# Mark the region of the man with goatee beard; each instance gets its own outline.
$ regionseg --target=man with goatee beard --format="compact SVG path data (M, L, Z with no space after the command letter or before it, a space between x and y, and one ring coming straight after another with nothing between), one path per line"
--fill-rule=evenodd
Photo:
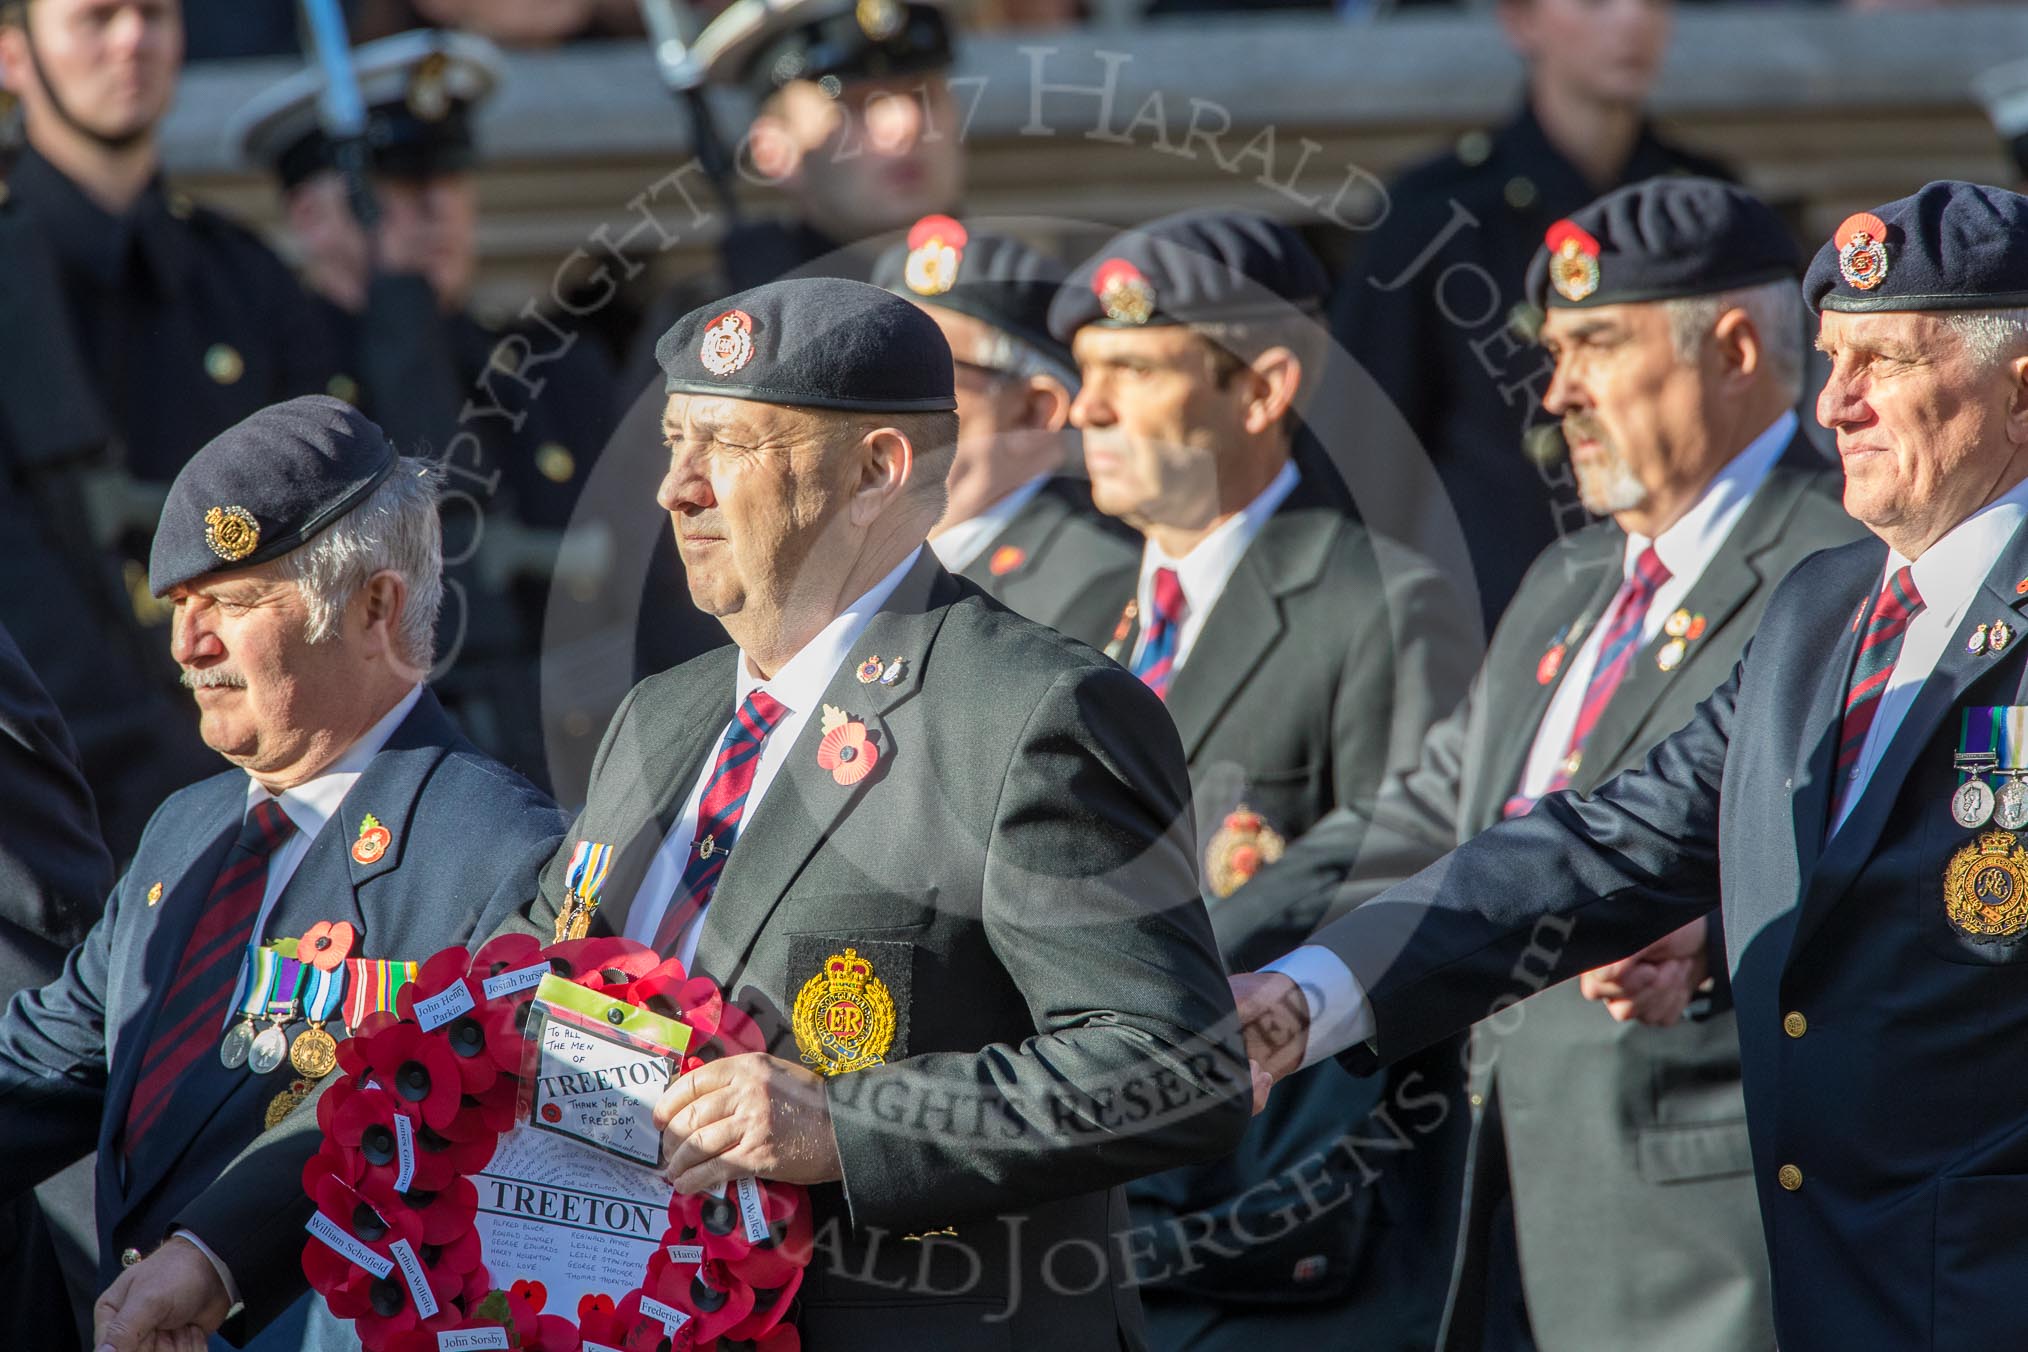
M1839 504L1840 482L1802 436L1794 410L1803 368L1803 312L1795 248L1772 210L1740 190L1711 180L1670 176L1613 192L1551 228L1530 277L1554 374L1544 404L1562 423L1585 508L1610 518L1553 546L1535 562L1502 620L1467 700L1430 735L1419 766L1385 785L1371 813L1339 811L1234 900L1247 908L1285 909L1308 922L1359 903L1557 788L1588 793L1677 728L1734 667L1778 581L1799 559L1861 534ZM1457 1050L1467 1058L1472 1126L1464 1173L1463 1213L1442 1349L1601 1351L1628 1347L1730 1350L1772 1346L1767 1265L1748 1162L1737 1029L1726 990L1695 990L1723 943L1700 918L1638 956L1537 995L1542 975L1531 966ZM1661 1291L1649 1277L1659 1247L1673 1274Z

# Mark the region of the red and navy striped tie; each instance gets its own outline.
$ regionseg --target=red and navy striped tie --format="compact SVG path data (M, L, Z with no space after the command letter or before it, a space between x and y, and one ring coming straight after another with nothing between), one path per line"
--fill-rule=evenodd
M1849 681L1840 728L1832 822L1840 821L1845 803L1855 786L1852 779L1882 697L1890 679L1909 625L1925 606L1912 577L1912 565L1905 565L1891 575L1879 595L1862 637Z
M270 857L296 830L276 799L269 798L252 807L207 896L204 908L186 941L173 983L153 1018L139 1076L130 1101L123 1138L123 1150L130 1159L138 1143L160 1118L174 1088L200 1054L216 1047L216 1034L223 1025L240 959L247 948L265 891Z
M1657 591L1672 575L1651 544L1637 559L1632 575L1624 581L1615 598L1592 675L1586 688L1565 756L1543 793L1555 792L1568 787L1578 769L1586 741L1626 675L1639 648L1645 619ZM1536 800L1519 793L1505 803L1502 816L1511 817L1526 813Z
M708 903L737 836L767 736L788 711L779 701L757 687L739 707L723 739L698 812L696 828L681 880L656 933L654 948L666 955L672 954L686 925Z
M1159 568L1154 572L1151 601L1152 613L1144 641L1131 671L1164 700L1175 665L1179 633L1185 609L1185 600L1178 575L1173 569Z

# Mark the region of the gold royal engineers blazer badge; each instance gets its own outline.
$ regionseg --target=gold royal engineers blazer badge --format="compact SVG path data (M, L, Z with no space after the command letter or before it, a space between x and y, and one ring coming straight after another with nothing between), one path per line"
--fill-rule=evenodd
M874 973L872 963L847 946L841 954L832 954L802 988L793 1008L792 1027L804 1061L828 1077L881 1065L896 1036L896 1006L885 983Z
M2028 856L2010 831L1990 831L1958 850L1947 866L1944 891L1946 916L1953 927L1968 937L1980 939L2009 938L2028 928Z

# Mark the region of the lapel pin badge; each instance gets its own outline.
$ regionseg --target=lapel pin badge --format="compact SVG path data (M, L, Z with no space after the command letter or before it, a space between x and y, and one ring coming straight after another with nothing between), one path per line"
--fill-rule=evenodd
M900 658L895 658L887 665L887 669L879 678L879 684L886 687L892 687L899 683L904 677L907 664L906 659Z
M817 762L820 768L830 773L836 784L850 787L865 779L877 765L879 758L878 748L870 741L865 724L833 706L826 704L823 709L822 724L824 731L817 750Z
M371 865L381 859L391 843L391 832L373 815L369 813L363 819L351 853L355 861L363 865Z
M1658 668L1664 672L1673 671L1681 662L1687 650L1686 640L1679 636L1670 639L1657 653L1656 662Z
M1663 625L1664 633L1671 638L1682 638L1687 635L1692 621L1691 613L1686 609L1679 608L1669 615Z
M1566 653L1566 646L1561 641L1553 644L1544 652L1537 665L1536 676L1539 685L1548 685L1556 676L1560 669Z
M884 668L882 661L876 654L866 658L857 668L855 674L858 681L862 684L871 683L881 678Z
M146 904L150 907L157 905L162 898L164 891L163 885L159 880L151 884L146 894Z
M2011 629L2005 622L1996 622L1990 627L1988 641L1991 652L1996 654L2004 650L2009 644L2013 637Z
M1986 651L1989 639L1989 630L1985 623L1978 624L1968 637L1965 646L1967 653L1977 655Z

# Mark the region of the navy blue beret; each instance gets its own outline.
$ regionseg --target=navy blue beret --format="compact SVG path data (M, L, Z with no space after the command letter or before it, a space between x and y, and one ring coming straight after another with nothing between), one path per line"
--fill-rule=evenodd
M1801 257L1789 231L1770 206L1738 186L1707 178L1673 175L1648 179L1610 192L1550 227L1529 266L1525 283L1526 298L1536 307L1590 307L1708 295L1800 276Z
M1293 229L1256 212L1199 209L1175 214L1121 234L1073 272L1050 309L1050 330L1066 344L1086 324L1114 327L1250 320L1319 309L1330 281L1314 254Z
M694 310L677 321L656 343L656 358L666 375L665 390L811 408L879 412L954 411L952 353L939 327L920 308L876 286L834 278L800 277L775 281Z
M149 585L155 597L210 572L254 566L290 552L316 536L364 500L394 473L400 458L381 428L347 403L322 395L301 397L260 410L215 437L191 458L171 485L152 544Z
M1813 259L1804 284L1805 299L1817 311L1954 311L2028 306L2028 198L2003 189L1957 181L1936 181L1912 195L1846 219Z
M873 269L871 283L908 298L965 314L1031 344L1064 365L1072 365L1069 351L1049 332L1047 315L1067 272L1057 260L1010 235L969 228L949 216L933 215L916 222L905 239L882 253Z

